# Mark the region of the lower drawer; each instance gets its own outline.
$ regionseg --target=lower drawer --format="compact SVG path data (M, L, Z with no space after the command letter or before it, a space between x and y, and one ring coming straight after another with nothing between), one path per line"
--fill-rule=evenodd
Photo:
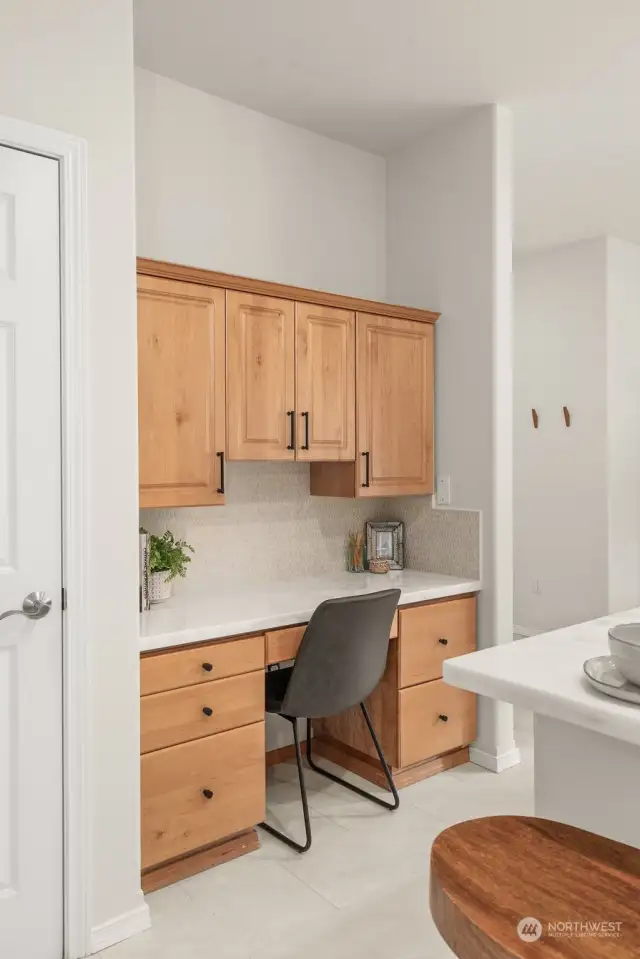
M264 721L144 755L141 760L142 820L142 870L146 869L188 853L253 826L265 818L265 750Z
M476 738L476 698L474 694L448 685L442 679L399 690L399 744L400 766L405 767L469 744Z
M254 672L141 697L141 753L145 753L210 735L223 731L261 721L264 717L264 692L265 686L264 671Z

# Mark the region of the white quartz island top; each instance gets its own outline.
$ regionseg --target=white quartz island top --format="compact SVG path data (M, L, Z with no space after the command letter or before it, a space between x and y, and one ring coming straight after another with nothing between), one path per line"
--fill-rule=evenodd
M344 572L254 585L247 583L233 588L217 589L214 584L207 595L182 593L141 615L140 650L147 651L246 633L257 632L307 622L318 605L326 599L373 592L396 587L401 589L400 605L410 604L451 597L479 591L482 585L477 580L405 569L381 575L365 573L360 574Z
M548 633L530 637L447 660L444 665L443 678L450 684L498 700L522 706L538 714L569 723L636 745L640 745L640 706L619 701L599 692L588 683L583 671L583 662L592 657L609 654L607 633L610 627L621 623L640 622L640 607Z

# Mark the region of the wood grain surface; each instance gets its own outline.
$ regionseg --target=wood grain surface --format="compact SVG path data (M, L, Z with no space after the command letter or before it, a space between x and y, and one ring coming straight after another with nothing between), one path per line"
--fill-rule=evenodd
M401 626L401 635L399 663L399 680L401 688L432 680L441 678L443 662L447 659L473 651L476 647L476 596L469 596L400 610Z
M386 303L267 281L143 258L137 258L137 270L139 274L165 278L227 289L283 298L365 313L379 314L433 324L438 320L440 313L429 310Z
M264 667L264 635L216 642L164 652L155 652L142 656L140 666L140 683L142 696L259 670Z
M442 832L432 846L430 903L432 915L441 934L459 959L636 959L640 954L640 851L564 824L528 817L500 816L462 822ZM523 941L516 932L519 921L530 916L542 923L542 936L536 941ZM567 923L607 923L609 935L594 934L599 929L570 926L571 936L562 925L554 932L548 925Z

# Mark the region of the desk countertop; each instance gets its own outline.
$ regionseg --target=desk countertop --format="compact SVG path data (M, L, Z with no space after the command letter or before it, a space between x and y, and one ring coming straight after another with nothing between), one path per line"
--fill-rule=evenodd
M236 635L278 628L307 622L317 605L326 599L365 593L396 587L402 590L400 605L410 604L451 597L479 591L482 585L476 580L406 569L401 571L392 571L385 575L341 573L255 585L249 583L218 592L213 585L210 594L204 595L183 593L141 615L140 648L143 652Z
M447 683L495 699L522 706L540 714L635 744L640 745L640 706L623 702L603 694L591 687L583 672L583 662L591 657L608 654L608 629L617 624L640 620L640 607L621 613L482 650L445 661L442 675Z

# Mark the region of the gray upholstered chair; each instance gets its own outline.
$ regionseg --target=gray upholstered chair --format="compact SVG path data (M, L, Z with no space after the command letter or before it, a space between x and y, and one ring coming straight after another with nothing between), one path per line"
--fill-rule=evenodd
M399 808L399 797L364 701L378 684L384 672L388 651L390 629L400 595L400 589L390 589L379 592L325 601L317 607L306 629L294 665L266 673L266 712L280 715L292 724L307 842L300 844L265 821L261 827L301 853L307 851L312 842L310 820L297 722L298 717L307 719L307 760L310 767L318 773L391 810ZM317 766L312 757L311 721L337 714L356 705L360 706L394 800L389 802Z

